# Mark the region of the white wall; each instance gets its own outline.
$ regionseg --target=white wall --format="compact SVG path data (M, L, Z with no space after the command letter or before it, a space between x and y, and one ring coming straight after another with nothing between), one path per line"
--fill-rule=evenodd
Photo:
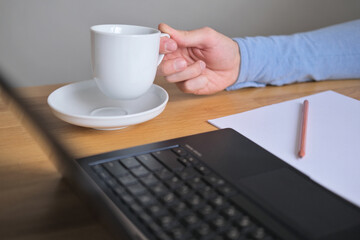
M176 28L185 29L192 29L205 26L209 26L231 37L237 37L255 35L289 34L294 32L310 30L332 24L360 18L360 0L180 0L176 1L172 0L0 0L0 67L17 80L17 84L21 86L39 85L83 80L91 78L89 27L96 24L107 23L119 23L143 25L157 28L158 23L165 22Z

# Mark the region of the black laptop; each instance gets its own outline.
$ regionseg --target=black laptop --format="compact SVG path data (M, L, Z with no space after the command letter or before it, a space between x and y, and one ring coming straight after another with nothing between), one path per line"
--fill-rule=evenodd
M298 171L245 137L231 129L226 129L209 132L91 156L80 159L74 159L51 133L41 121L41 117L30 111L26 104L10 86L4 77L0 75L0 82L3 90L18 106L30 120L39 134L56 156L55 164L63 175L85 199L113 233L116 240L125 236L129 239L187 240L196 239L216 240L249 239L360 239L360 209L317 184Z

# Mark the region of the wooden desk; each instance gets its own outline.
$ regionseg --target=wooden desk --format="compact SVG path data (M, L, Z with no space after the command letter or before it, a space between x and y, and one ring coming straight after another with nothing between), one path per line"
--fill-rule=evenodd
M36 142L13 113L9 110L4 102L0 100L0 239L112 239L107 232L67 184L62 181L60 176ZM340 93L360 100L360 80L329 81L295 84L282 87L250 88L229 92L225 91L212 96L197 96L185 94L179 91L174 85L167 83L161 78L155 81L169 92L170 99L168 105L162 114L150 121L120 130L112 131L101 131L73 126L59 120L52 115L46 103L47 96L60 85L33 87L21 89L25 97L31 104L32 109L40 113L56 135L65 143L76 158L94 154L177 137L213 130L215 129L207 120L231 114L242 112L266 105L297 98L330 89Z

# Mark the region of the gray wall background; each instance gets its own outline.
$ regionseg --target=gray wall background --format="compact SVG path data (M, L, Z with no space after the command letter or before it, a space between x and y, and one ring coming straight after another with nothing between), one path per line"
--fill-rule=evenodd
M4 70L15 79L18 86L29 86L79 81L91 79L89 26L106 23L117 23L142 25L156 28L160 22L165 22L179 29L191 29L209 26L230 37L238 37L258 35L290 34L295 32L306 31L354 19L360 18L360 0L182 0L178 1L164 0L0 0L0 68Z

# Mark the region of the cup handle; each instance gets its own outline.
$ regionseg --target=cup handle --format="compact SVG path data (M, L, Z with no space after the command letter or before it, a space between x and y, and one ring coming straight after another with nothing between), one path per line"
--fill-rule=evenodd
M157 65L159 65L163 59L164 58L164 54L159 54L158 61ZM165 33L161 33L160 37L166 37L170 38L170 35Z

